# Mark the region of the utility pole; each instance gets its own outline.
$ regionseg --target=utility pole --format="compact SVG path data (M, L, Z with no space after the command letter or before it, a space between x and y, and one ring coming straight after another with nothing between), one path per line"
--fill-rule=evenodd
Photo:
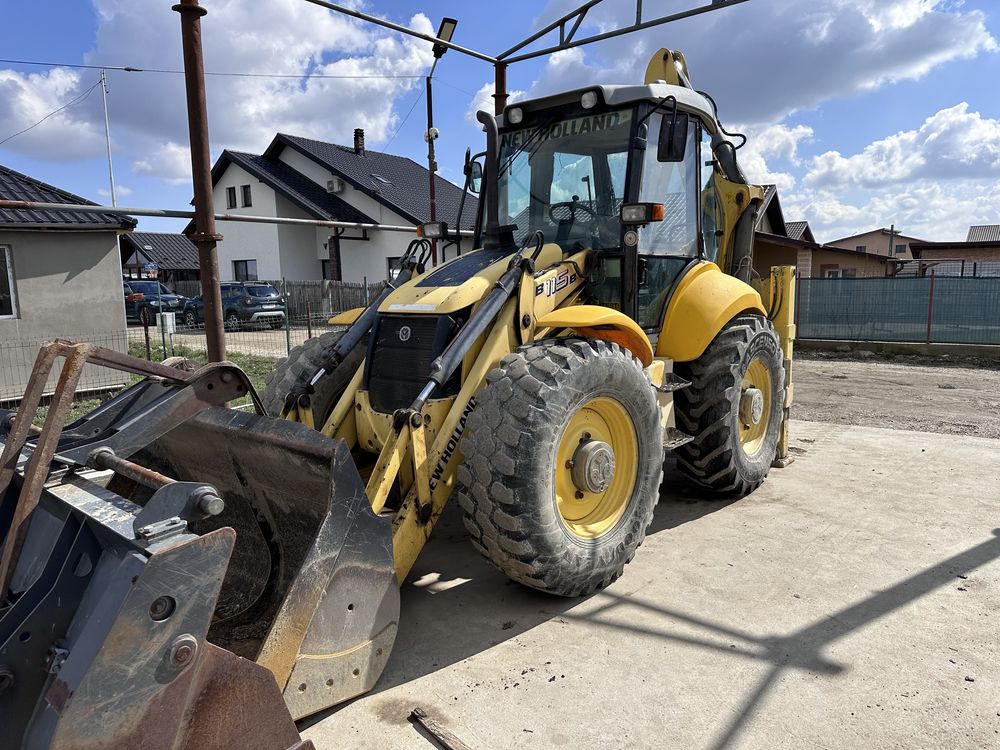
M109 120L107 97L108 92L106 72L103 68L100 75L104 113L106 137L107 156L108 164L110 191L110 195L112 207L116 207L116 190L113 172L112 157L112 148L111 144Z
M223 238L216 231L212 182L207 108L201 28L201 18L208 12L198 4L198 0L183 0L171 8L180 14L193 185L195 216L195 230L190 239L198 246L208 359L213 362L225 360L225 340L222 316L221 290L217 251L217 242Z
M433 106L432 79L438 60L444 55L448 48L442 44L435 44L433 48L434 62L425 80L426 89L427 121L427 129L424 137L428 144L429 202L430 222L436 222L436 181L435 177L437 169L434 142L440 133L433 126ZM455 19L444 17L438 29L437 38L448 44L451 40L457 23ZM437 240L431 240L431 259L432 265L436 265L438 260L437 253ZM456 229L461 229L461 217L459 217L459 225Z

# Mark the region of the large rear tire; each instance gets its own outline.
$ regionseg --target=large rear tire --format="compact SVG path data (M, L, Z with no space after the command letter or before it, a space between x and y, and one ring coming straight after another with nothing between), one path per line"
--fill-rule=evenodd
M294 386L304 378L310 378L320 367L328 353L346 331L331 331L310 339L292 349L287 357L278 361L273 371L267 375L261 398L268 415L280 416L284 409L285 399ZM335 370L317 383L311 399L314 423L318 429L323 424L364 359L367 345L366 336Z
M679 428L696 439L677 449L678 467L690 480L720 496L743 497L762 484L775 457L783 417L785 378L779 340L770 322L760 315L741 315L727 323L701 356L692 362L675 364L675 373L691 381L691 385L675 393L676 416Z
M652 518L662 476L662 430L655 392L639 361L616 343L584 339L557 339L530 344L503 358L490 375L468 420L462 445L464 455L455 491L474 545L490 563L513 579L533 588L564 596L581 596L603 588L619 577L641 543Z

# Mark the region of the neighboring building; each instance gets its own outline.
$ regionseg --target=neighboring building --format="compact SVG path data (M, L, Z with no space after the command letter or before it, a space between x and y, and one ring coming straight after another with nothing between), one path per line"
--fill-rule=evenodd
M775 185L765 185L764 201L758 215L755 237L753 267L754 277L766 278L773 266L794 265L799 276L803 278L841 278L882 277L886 275L887 257L860 250L817 243L807 221L785 221Z
M787 236L791 239L796 240L800 240L815 244L815 239L811 229L807 221L798 221L794 222L785 222Z
M826 243L826 247L835 247L854 251L858 253L876 255L897 260L911 260L913 256L910 244L923 241L914 237L903 235L899 232L890 228L880 228L874 230L842 238Z
M21 396L40 343L55 338L85 339L124 351L125 343L124 303L118 237L135 226L134 219L104 214L0 209L0 399ZM56 203L97 205L80 197L0 165L0 199ZM85 388L106 384L109 371L88 368L80 384Z
M773 266L796 265L801 244L796 240L790 241L780 202L775 185L764 185L764 200L757 217L753 251L753 277L758 278L767 278Z
M913 243L912 248L915 259L912 263L902 265L898 272L899 275L926 275L932 271L937 275L962 276L1000 276L1000 225L971 226L965 242L927 242Z
M966 240L967 243L985 243L996 242L1000 243L1000 225L974 225L969 228Z
M223 213L410 226L429 221L428 169L408 158L365 149L363 130L357 129L353 148L279 133L262 155L225 150L212 170L216 211ZM329 279L359 282L366 277L370 282L387 278L389 268L403 253L414 235L398 232L222 221L216 223L224 239L218 245L221 278L239 280L296 280ZM463 190L436 176L437 219L454 228ZM472 229L477 207L477 196L469 194L465 201L461 228ZM468 239L461 250L473 249ZM447 255L454 258L455 247Z
M129 278L156 278L168 285L178 281L196 281L200 279L200 274L197 248L184 234L142 232L135 231L121 236L121 252L123 275ZM155 267L155 271L150 272L151 265Z

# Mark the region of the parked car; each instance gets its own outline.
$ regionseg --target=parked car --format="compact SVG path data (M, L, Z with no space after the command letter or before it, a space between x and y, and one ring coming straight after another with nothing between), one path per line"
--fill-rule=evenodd
M224 321L227 329L234 330L247 323L259 323L268 325L273 328L281 328L284 324L286 313L286 304L279 291L273 286L258 282L223 282L221 288ZM193 326L204 324L204 304L202 296L198 295L185 303L181 315L184 325Z
M123 288L125 301L126 321L138 321L144 325L156 325L156 313L160 311L180 313L184 308L187 298L174 292L164 285L156 280L132 279L123 279Z

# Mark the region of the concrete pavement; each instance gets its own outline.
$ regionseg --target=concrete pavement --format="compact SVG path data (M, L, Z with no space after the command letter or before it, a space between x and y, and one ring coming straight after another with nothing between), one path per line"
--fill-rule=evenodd
M772 474L760 490L738 503L709 503L666 491L648 538L621 579L607 590L584 600L558 600L512 583L484 563L470 546L455 508L446 514L403 589L402 627L387 669L374 692L310 721L303 733L321 748L433 748L405 717L418 704L473 748L785 748L904 747L991 748L1000 746L1000 535L1000 441L981 438L795 421L791 427L797 462Z

